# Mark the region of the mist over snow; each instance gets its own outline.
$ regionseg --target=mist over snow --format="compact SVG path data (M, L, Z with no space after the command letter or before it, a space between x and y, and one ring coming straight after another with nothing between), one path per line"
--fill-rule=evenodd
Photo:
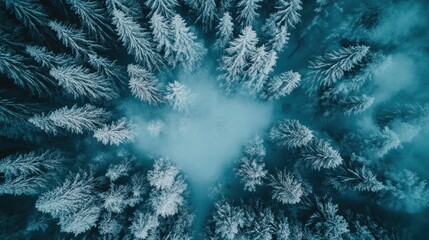
M429 0L115 0L0 0L0 240L34 239L149 240L265 240L339 239L426 240L429 221Z
M170 106L165 105L164 110L155 115L144 110L144 103L132 103L125 107L132 122L136 124L136 140L133 146L143 154L152 154L156 156L169 156L185 172L190 180L202 184L207 184L215 182L224 169L231 166L232 162L237 160L244 144L257 134L261 134L270 126L272 115L272 103L257 101L245 96L238 95L230 97L224 96L217 85L216 75L209 71L210 67L206 66L191 74L182 73L175 79L188 87L192 93L192 104L188 111L180 112L172 110ZM164 124L159 136L151 136L148 127L149 122L161 120Z

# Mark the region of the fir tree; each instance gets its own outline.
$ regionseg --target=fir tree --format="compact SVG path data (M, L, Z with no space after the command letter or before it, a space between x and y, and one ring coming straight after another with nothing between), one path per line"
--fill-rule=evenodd
M97 1L93 0L67 0L67 3L71 5L72 10L79 16L81 23L88 31L91 35L96 37L97 40L107 43L107 41L111 38L108 34L113 33L113 30L109 24L108 18L104 10L102 5Z
M111 184L108 191L101 193L100 196L103 202L103 208L109 212L114 213L119 213L117 214L123 213L123 212L128 205L128 198L127 200L128 191L127 187L123 185L117 185Z
M109 125L105 125L101 128L98 129L94 131L94 137L105 145L109 144L110 145L118 145L125 142L133 140L135 135L134 134L129 123L124 119L120 119L119 121L113 122Z
M50 21L49 25L52 30L56 32L57 37L65 46L70 48L73 53L76 57L81 56L86 56L89 54L93 54L95 49L100 48L95 42L89 39L81 29L76 28L69 24L66 24L55 21Z
M244 184L244 190L252 192L256 191L256 187L262 185L263 183L262 181L266 176L268 172L265 168L265 163L243 157L240 164L239 168L236 171L236 175L240 178L240 182Z
M255 53L251 56L250 60L251 64L247 70L247 81L244 82L244 86L251 95L254 95L258 93L262 90L269 73L273 71L273 67L275 66L277 58L277 54L273 51L267 52L265 51L265 47L263 44L261 47L257 48Z
M86 172L79 172L73 176L71 174L62 184L62 185L54 189L43 194L36 202L36 209L42 212L50 214L52 217L57 218L62 216L65 214L71 214L76 212L88 203L94 202L96 200L94 194L95 188L94 190L95 184L94 179L92 175Z
M335 104L336 109L337 108L347 116L349 116L353 114L357 114L362 112L368 109L373 103L375 99L364 94L360 96L351 96L339 99Z
M214 0L210 0L202 1L200 0L198 6L198 15L197 21L201 21L201 23L203 27L206 31L212 29L213 23L216 17L216 1Z
M145 2L146 6L151 9L149 16L151 16L154 14L158 14L164 16L164 17L169 18L173 17L175 13L174 8L178 6L179 6L177 0L149 0Z
M251 158L253 158L257 160L263 160L266 154L266 150L263 144L264 141L258 136L256 136L253 140L244 145L244 151L245 155Z
M364 166L361 167L349 168L344 167L337 171L335 171L329 179L328 182L330 184L335 188L341 190L347 189L351 189L357 191L364 191L377 192L384 189L384 184L377 179L373 172L368 169Z
M175 166L167 159L163 158L158 158L155 162L153 166L153 170L149 171L148 174L147 179L148 177L149 184L157 190L167 189L172 187L179 172Z
M284 218L280 219L276 226L275 233L275 237L276 235L277 239L289 239L291 236L291 230L289 225L288 220L285 216Z
M5 74L8 78L12 80L14 84L21 88L27 88L34 94L41 96L49 93L48 86L50 80L43 75L34 67L26 64L22 55L15 54L11 51L4 48L0 46L0 73Z
M257 205L256 208L250 208L252 207L247 208L246 214L247 219L245 232L243 235L248 239L271 239L274 232L275 221L275 217L273 211L269 208L265 208L261 209L261 207Z
M2 123L6 123L15 124L18 122L24 122L32 115L35 110L35 106L30 103L21 103L16 101L16 100L17 99L4 97L2 96L0 100L0 122ZM0 93L2 93L1 90Z
M147 239L153 236L154 236L154 232L155 232L159 225L158 216L155 215L147 212L146 213L139 211L137 211L134 215L134 216L130 230L136 239Z
M259 5L262 0L239 0L237 4L238 14L238 22L239 20L241 26L244 27L251 26L255 20L259 15L256 11L260 8L260 5Z
M14 177L9 177L5 178L3 182L0 185L0 195L7 194L18 196L22 195L26 195L30 196L39 194L46 190L52 180L52 175L44 174L42 175L25 175Z
M97 75L101 75L115 83L114 79L115 80L118 80L121 84L124 80L124 76L121 70L123 69L122 67L116 64L116 60L112 61L104 57L96 55L97 54L90 54L88 55L89 59L88 62L91 66L93 68L97 71ZM117 82L116 85L120 85Z
M130 91L131 89L132 94L141 100L146 102L151 105L158 105L162 103L163 99L162 95L163 93L157 80L154 75L138 65L134 65L130 64L127 69L130 77L129 85Z
M300 202L304 194L304 191L301 183L290 173L289 174L286 170L278 172L276 175L270 175L270 180L269 185L273 188L272 197L273 200L276 200L284 204L295 204Z
M133 19L140 20L143 16L143 10L142 3L138 0L106 0L106 6L109 13L113 16L114 9L115 10L119 10L122 12L126 15L132 17Z
M185 22L180 15L177 14L173 17L171 22L173 31L173 46L174 56L172 64L174 67L179 64L186 70L191 71L197 67L202 59L206 54L207 51L204 47L202 43L196 41L196 36L190 31L189 27L187 27Z
M89 104L79 107L75 105L70 108L68 106L52 111L46 115L36 115L28 120L30 122L44 131L55 135L59 133L62 129L73 133L79 134L88 131L93 131L103 123L107 119L107 115L106 111L102 108L98 108Z
M154 137L158 137L161 133L165 124L163 121L159 120L154 120L150 122L149 123L147 127L148 133L149 131L150 136Z
M324 140L314 139L307 144L305 146L302 150L300 155L300 159L310 165L312 169L320 170L322 168L330 169L338 166L342 164L343 160L340 155L339 152L333 149L328 142Z
M92 227L96 226L96 224L100 215L101 209L100 207L93 203L86 204L76 212L72 214L66 214L62 215L59 219L59 223L61 231L67 233L72 233L75 237L80 234L90 230Z
M310 217L305 226L312 227L319 238L326 239L343 239L342 237L344 234L349 232L349 226L347 222L344 217L338 214L338 205L334 204L330 201L320 201L318 198L316 201L316 210Z
M4 174L8 177L17 176L34 175L38 175L46 173L46 172L55 170L60 167L60 163L64 160L64 156L60 151L54 150L48 150L41 152L35 152L35 151L24 154L17 154L8 156L0 161L0 173Z
M301 81L301 76L298 72L288 71L274 77L270 80L268 82L266 85L265 90L262 96L266 99L272 100L276 100L290 94L293 90L297 88Z
M386 187L380 196L379 202L383 205L394 209L404 211L410 213L416 213L429 206L429 189L426 181L421 179L417 174L406 169L395 173L391 172L387 173Z
M164 59L170 64L173 64L174 61L173 56L173 35L172 28L165 18L161 15L154 13L149 22L154 41L156 44L156 50L159 52L163 52Z
M280 26L295 27L296 24L300 22L300 16L301 18L299 11L302 10L302 1L300 0L279 0L278 2L277 0L276 8L275 19L277 26Z
M32 34L41 39L45 39L47 33L46 31L47 25L49 21L47 12L43 5L39 1L35 0L4 0L5 7L11 12L13 13L15 17L25 25L29 29Z
M67 65L71 65L78 64L76 60L73 56L66 53L57 54L51 51L50 51L45 47L38 46L34 45L35 46L27 46L26 48L26 52L38 63L44 67L48 68L50 69L54 67L58 67Z
M222 17L221 17L217 26L216 27L216 40L214 44L214 47L219 50L222 51L224 50L233 37L234 25L233 20L229 13L230 12L225 12Z
M56 79L58 83L68 94L73 95L74 98L85 97L91 100L95 100L104 99L108 100L119 97L114 90L111 82L107 81L104 77L90 72L90 70L81 66L73 65L75 66L59 67L55 67L50 70L50 75Z
M390 150L397 148L400 144L401 142L397 134L388 127L387 126L382 129L368 137L364 140L364 144L369 147L364 149L364 152L366 156L373 158L373 157L378 158L382 157L387 154Z
M122 12L118 10L113 10L113 22L116 27L116 31L119 37L123 44L127 49L129 54L133 55L136 61L137 61L150 71L159 70L163 65L162 60L159 54L155 51L155 47L149 34L131 18L127 16Z
M185 200L183 195L187 188L186 184L182 178L176 178L170 187L158 190L153 190L150 196L150 202L152 207L156 214L164 218L175 215L179 212L179 208L183 205Z
M124 161L126 162L121 162L120 164L110 165L105 175L107 177L111 180L109 181L115 181L124 176L128 176L130 171L131 171L131 166L129 161Z
M240 233L245 223L245 218L244 211L238 207L231 206L229 203L225 202L215 203L215 213L213 216L213 220L215 224L215 233L218 237L223 239L232 240L236 238Z
M271 37L268 42L269 49L279 53L283 51L284 47L287 43L288 42L290 33L289 34L288 30L286 26L283 26L279 27L274 27L274 31L270 34L271 36L269 37Z
M193 102L192 95L191 91L184 85L176 81L172 82L174 83L169 83L167 87L167 92L166 99L175 110L182 111L187 111L192 103Z
M331 86L344 76L344 73L351 70L362 61L363 58L367 55L369 51L369 47L365 46L350 46L352 47L342 48L340 50L327 53L325 55L317 57L315 60L310 62L310 70L309 74L312 79L312 82L309 90L314 92L320 87L327 87Z
M301 125L298 120L288 120L288 119L278 123L271 128L269 135L270 140L274 142L277 146L281 147L294 148L306 146L313 138L312 131L305 126Z
M221 64L219 70L225 72L218 78L222 81L221 85L226 91L228 93L232 92L235 83L240 82L245 75L245 70L249 63L250 57L254 54L256 50L256 46L258 39L255 32L253 31L251 27L245 27L242 31L238 38L237 38L230 43L228 48L225 51L225 53L221 60Z

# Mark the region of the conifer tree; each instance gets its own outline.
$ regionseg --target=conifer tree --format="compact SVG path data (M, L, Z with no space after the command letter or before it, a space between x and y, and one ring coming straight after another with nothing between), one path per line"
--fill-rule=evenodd
M234 24L232 20L233 20L229 12L225 12L222 17L221 17L217 26L216 27L216 40L214 46L217 50L223 51L232 39L233 38Z
M202 43L196 41L196 36L190 31L189 27L187 27L185 22L180 15L176 14L172 19L171 23L173 31L173 46L174 56L172 64L174 67L179 64L186 70L191 71L197 67L202 59L206 54L207 51L204 47Z
M344 217L338 214L338 204L333 204L330 200L324 201L317 199L316 202L316 209L314 213L310 217L305 226L312 228L317 235L316 236L323 239L343 239L344 234L349 232L349 226L347 222Z
M58 218L60 227L62 232L73 233L75 236L89 230L94 226L95 226L101 211L101 207L97 205L97 194L95 188L95 181L92 175L87 172L78 172L76 175L71 175L58 187L41 195L36 202L36 209L41 212L49 214L54 218Z
M50 69L54 67L59 67L61 66L77 64L76 60L73 56L66 53L57 54L49 50L45 47L38 46L34 45L31 45L26 47L26 53L27 53L38 63L44 67L45 67Z
M263 98L270 100L276 100L281 98L289 94L295 89L297 88L300 83L301 79L301 75L299 73L291 71L288 71L274 77L270 80L269 79L267 83L263 94Z
M309 90L313 92L317 90L320 87L327 87L331 86L344 76L344 73L351 70L362 61L363 58L367 55L369 51L369 47L365 46L361 46L352 46L328 53L322 56L317 57L315 60L310 62L310 69L311 85Z
M139 66L130 64L127 69L128 69L128 73L130 77L129 85L130 91L131 89L132 94L141 100L146 102L151 105L160 105L163 101L163 93L157 80L154 75L143 68Z
M91 35L96 37L97 40L107 43L108 40L112 37L108 35L113 32L113 28L109 25L109 21L106 13L102 5L98 1L92 0L67 0L67 3L71 5L72 10L79 16L81 23L85 28Z
M148 176L147 177L150 185L156 189L156 190L167 189L172 187L177 176L179 172L177 168L173 165L171 161L165 158L160 158L156 160L153 166L153 169L148 172Z
M107 211L111 213L119 213L117 214L123 213L125 209L128 205L129 204L128 197L128 190L127 186L123 185L119 185L111 184L110 185L109 189L105 192L101 193L100 196L103 202L103 208Z
M243 210L238 207L231 206L229 203L225 202L215 203L215 213L213 216L213 220L215 223L215 234L220 238L231 240L235 239L240 233L245 223L245 215Z
M174 83L169 83L167 87L167 92L166 99L175 110L182 111L187 111L192 103L193 102L192 95L191 91L184 85L176 81L172 82Z
M308 144L313 138L312 131L305 126L300 124L298 120L291 120L287 119L280 122L273 126L270 131L269 136L270 140L274 142L278 147L282 147L293 148L302 147Z
M276 5L276 9L275 18L277 26L284 26L291 27L293 28L296 24L300 22L300 16L301 18L299 11L302 10L302 1L300 0L279 0Z
M96 49L101 47L88 38L82 30L73 26L69 24L61 23L57 21L52 21L48 23L50 27L56 33L57 37L65 46L70 48L72 52L76 57L81 56L86 56L89 54L94 53L95 48Z
M165 124L163 121L159 120L154 120L150 122L149 123L147 127L148 133L149 131L150 136L154 137L158 137L161 133Z
M235 83L240 82L245 75L245 70L249 63L250 58L256 50L256 46L258 39L255 32L249 27L244 28L238 38L234 39L229 45L229 46L225 51L225 53L221 60L221 64L219 69L225 73L218 78L222 81L221 84L226 91L228 93L232 92Z
M88 62L91 66L93 68L97 71L97 75L101 75L115 83L114 80L118 80L120 84L124 81L124 77L122 71L122 67L116 64L116 60L112 61L107 58L94 54L90 54L88 55L89 59Z
M200 0L198 6L198 16L197 21L201 21L201 23L203 27L206 31L212 29L213 23L216 17L216 1L214 0L206 0L202 1Z
M66 214L62 215L59 219L59 223L61 231L67 233L72 233L75 237L80 234L89 231L94 225L95 227L101 212L101 208L94 203L87 203L81 208L76 212L72 214Z
M151 9L149 16L151 16L154 14L158 14L163 16L168 19L174 16L175 12L174 8L178 6L179 6L177 0L147 0L149 1L145 1L145 5L149 8Z
M55 170L59 168L60 164L64 159L63 155L60 151L56 150L45 150L47 151L39 152L34 151L24 154L18 154L10 155L0 161L0 173L4 173L6 177L18 176L31 175L40 175L45 173L49 171Z
M133 55L136 61L137 61L150 71L159 70L163 65L162 60L159 54L155 51L155 47L149 34L131 18L127 16L122 12L118 10L113 10L113 23L115 24L117 33L124 46L127 48L129 54Z
M174 61L173 56L173 33L172 28L167 20L161 15L154 13L149 22L154 41L156 45L156 50L159 52L163 52L164 59L170 64L173 64Z
M263 183L262 181L266 176L268 172L265 168L265 164L262 162L251 159L244 157L243 157L240 164L238 169L236 171L236 175L240 178L240 182L244 184L244 190L249 191L251 192L256 191L256 187L262 185Z
M249 67L246 72L247 76L247 80L243 83L246 90L251 94L249 95L254 95L258 93L263 89L265 82L268 77L269 73L273 72L273 67L276 65L277 55L275 51L266 52L264 44L261 47L257 48L255 53L251 56L250 61L251 63Z
M266 154L266 150L263 144L264 141L258 136L257 135L254 139L246 144L245 144L244 148L244 152L247 157L256 159L257 160L263 160Z
M270 180L269 185L273 188L272 195L272 199L276 200L284 204L295 204L300 202L301 198L304 194L304 190L301 183L290 173L289 174L286 170L280 171L275 175L270 175Z
M238 20L240 23L241 27L243 27L252 26L252 25L255 20L259 15L256 11L260 8L260 5L259 5L262 0L239 0L237 4L238 14Z
M59 218L66 214L71 214L76 212L89 203L96 201L94 193L95 182L93 176L86 172L79 172L74 175L70 175L62 184L56 188L41 195L36 202L36 209L42 212L50 214L53 218Z
M103 123L107 118L107 112L103 108L99 108L94 106L90 104L86 104L85 106L79 107L75 105L71 107L65 107L52 111L46 115L44 114L36 115L29 119L30 122L41 129L46 132L54 135L59 134L61 130L65 130L74 133L78 134L82 133L86 131L93 131Z
M118 96L110 82L105 79L104 77L92 72L88 69L81 66L73 65L75 66L59 67L55 67L50 70L50 75L56 79L58 83L64 90L66 92L71 95L75 98L84 97L93 100L105 99L108 100L118 97Z
M98 141L103 143L105 145L109 144L110 145L118 145L124 142L131 141L132 141L135 135L134 134L129 123L125 119L121 119L108 125L104 125L103 127L98 129L94 131L94 135L93 135Z
M340 155L338 151L333 149L328 142L324 140L314 139L307 144L305 146L302 150L300 155L300 159L310 165L312 169L319 170L322 168L329 169L334 168L342 164L343 160Z
M327 182L333 186L333 187L339 190L347 189L351 189L357 191L364 191L377 192L381 190L385 187L383 183L379 181L373 173L373 172L368 169L364 166L361 167L349 168L343 167L339 170L334 172Z
M118 10L122 12L126 15L131 17L136 20L140 20L143 16L143 8L142 4L144 4L138 0L106 0L106 6L108 11L111 16L113 16L113 14L114 10Z
M0 100L0 123L4 123L17 124L17 122L25 122L30 115L32 115L35 110L35 106L30 103L25 103L17 102L16 99L2 96ZM0 93L2 93L1 90Z
M268 48L279 53L283 51L284 47L287 43L288 42L290 33L289 34L288 30L286 26L282 26L278 27L274 27L274 28L273 32L269 34L270 36L270 38L267 45L270 47Z
M383 206L387 206L394 209L404 211L410 213L416 213L429 206L429 189L426 181L421 179L417 174L409 170L406 169L398 172L388 172L386 175L386 187L380 196L380 202Z
M46 31L47 25L49 21L48 15L45 8L39 1L35 0L4 0L5 7L11 12L13 13L16 18L20 21L28 28L32 34L41 39L46 39Z
M148 212L143 212L139 211L134 214L134 216L130 230L136 239L147 239L156 235L153 233L155 232L159 225L158 216L155 215Z
M275 218L273 211L269 208L263 208L257 205L256 207L250 207L246 208L246 227L243 236L247 239L272 239L274 231L274 226L276 225Z
M113 182L119 179L120 177L125 176L129 176L129 172L131 171L131 166L129 161L125 161L118 164L110 164L108 169L105 175L107 177Z
M0 72L8 77L16 85L21 88L26 88L34 94L41 96L49 93L48 87L51 80L42 75L34 66L27 65L23 56L16 54L9 50L0 46Z
M374 97L370 97L365 94L364 94L360 96L350 96L343 98L339 99L334 106L339 109L338 110L342 112L347 116L349 116L353 114L358 114L368 109L372 105L374 101Z
M169 187L163 189L157 190L153 190L150 195L150 202L152 207L156 214L164 218L175 215L179 212L179 208L183 205L185 200L183 195L187 188L187 186L182 177L177 177Z
M40 175L22 175L15 177L9 177L5 178L3 182L0 185L0 195L7 194L18 196L22 195L26 195L30 196L39 194L47 189L49 185L52 178L52 174L44 174Z

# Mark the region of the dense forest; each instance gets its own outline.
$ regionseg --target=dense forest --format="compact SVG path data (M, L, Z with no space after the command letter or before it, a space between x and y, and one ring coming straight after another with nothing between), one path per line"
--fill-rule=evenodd
M0 240L34 239L167 240L213 239L238 240L390 240L427 239L426 229L429 224L429 101L429 2L421 0L56 0L0 0Z

